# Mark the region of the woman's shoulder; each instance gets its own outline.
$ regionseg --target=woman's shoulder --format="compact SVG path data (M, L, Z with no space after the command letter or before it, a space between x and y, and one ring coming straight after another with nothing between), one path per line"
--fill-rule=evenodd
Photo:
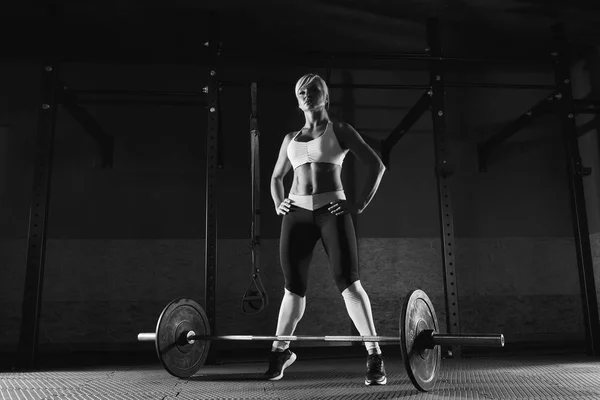
M283 138L283 143L288 143L293 140L293 138L299 133L296 131L292 131L287 133L286 133Z
M352 128L352 126L348 123L344 121L340 120L331 120L331 124L336 135L341 135L339 136L344 137Z

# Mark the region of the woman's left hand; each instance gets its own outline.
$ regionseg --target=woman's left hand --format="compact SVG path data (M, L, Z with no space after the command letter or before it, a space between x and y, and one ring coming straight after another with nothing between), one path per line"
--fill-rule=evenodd
M349 214L359 214L358 207L351 203L346 200L338 200L330 203L328 210L331 214L338 216Z

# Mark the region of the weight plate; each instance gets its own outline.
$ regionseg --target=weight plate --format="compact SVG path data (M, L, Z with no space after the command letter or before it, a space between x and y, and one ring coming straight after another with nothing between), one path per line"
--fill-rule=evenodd
M210 335L210 328L206 314L202 307L193 300L181 298L172 301L164 308L158 320L156 328L156 349L158 357L166 370L171 374L177 377L184 378L194 375L202 366L207 358L210 345L209 341L197 340L192 344L188 344L186 335L188 331L193 331L199 335Z
M432 389L436 381L440 366L441 358L441 347L436 345L434 349L428 349L423 347L423 340L417 341L420 333L425 330L431 330L436 334L439 330L437 318L432 303L426 294L421 290L416 289L410 292L405 299L400 318L400 339L402 356L409 377L415 387L421 391L425 392Z

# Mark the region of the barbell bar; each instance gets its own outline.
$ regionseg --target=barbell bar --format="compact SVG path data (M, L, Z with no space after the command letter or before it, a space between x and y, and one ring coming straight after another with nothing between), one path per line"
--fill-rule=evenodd
M138 342L154 342L159 360L170 374L180 378L190 377L200 369L206 360L212 340L253 341L315 341L338 342L399 342L407 374L415 387L424 392L431 390L436 382L441 362L441 346L460 346L503 347L505 343L503 334L440 334L436 314L429 298L422 290L414 289L405 297L400 318L400 336L333 336L271 335L267 336L245 335L212 335L206 314L202 307L193 300L182 298L174 300L165 307L159 317L155 333L138 333Z
M193 344L197 340L224 341L310 341L341 342L387 342L398 343L401 341L400 337L390 336L317 336L295 335L291 336L279 335L268 336L246 335L197 335L194 331L190 331L184 334L189 344ZM504 336L501 334L484 334L480 335L460 334L438 334L431 331L430 337L431 349L435 346L461 346L484 347L504 347ZM154 342L156 339L156 333L140 333L137 340L141 342L147 341Z

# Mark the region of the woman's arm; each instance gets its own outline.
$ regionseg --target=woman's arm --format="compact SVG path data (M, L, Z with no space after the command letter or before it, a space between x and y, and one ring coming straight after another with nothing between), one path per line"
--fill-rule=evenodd
M341 139L346 146L367 169L367 177L361 193L358 197L356 205L357 209L357 213L361 213L368 205L373 198L378 189L386 168L377 153L365 142L357 131L349 123L340 122L335 125L336 132L340 134Z
M285 136L281 145L277 161L272 174L271 179L270 190L276 211L285 198L283 180L285 176L292 167L287 155L287 148L294 133L290 133Z

